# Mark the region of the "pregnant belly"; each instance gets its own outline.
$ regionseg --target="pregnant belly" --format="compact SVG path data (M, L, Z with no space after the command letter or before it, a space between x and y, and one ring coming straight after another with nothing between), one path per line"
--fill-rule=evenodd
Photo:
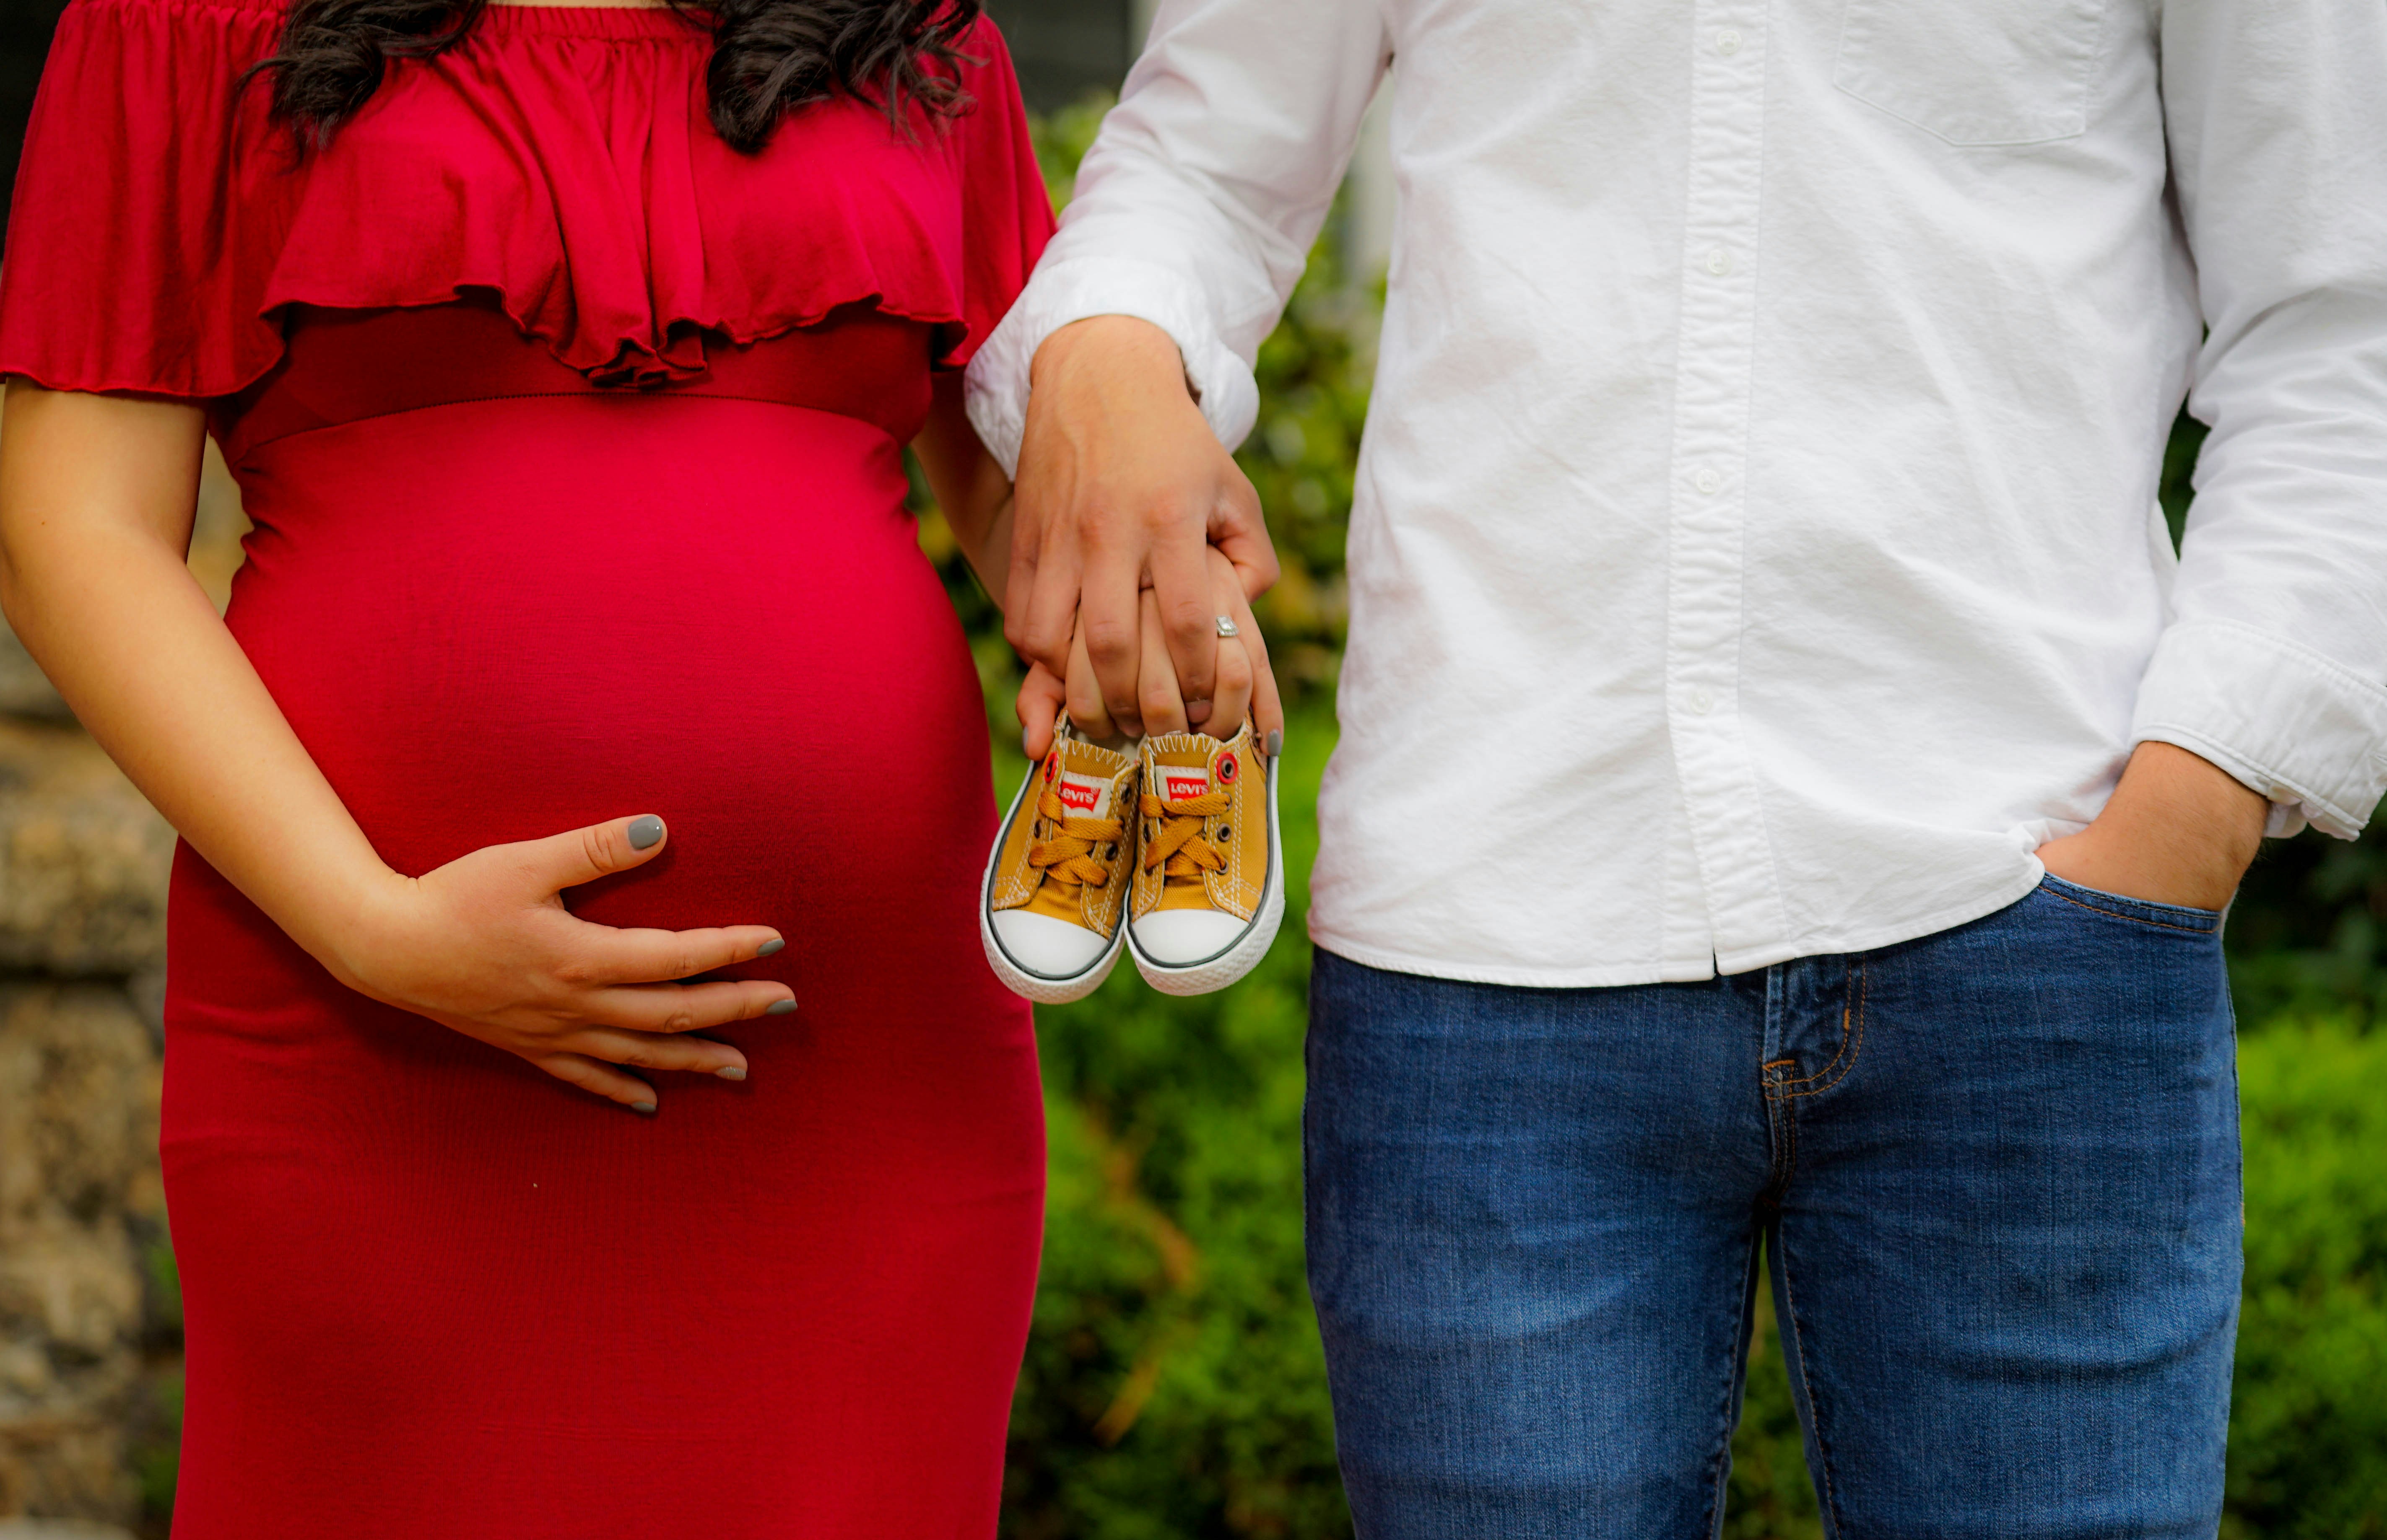
M227 620L301 738L388 864L417 875L474 849L645 812L665 818L674 839L656 862L573 894L575 911L613 925L776 924L791 942L773 975L884 929L890 911L968 939L978 867L991 827L984 722L975 674L942 588L916 549L897 447L874 426L834 414L742 400L566 398L460 404L321 430L263 447L243 470L255 531Z

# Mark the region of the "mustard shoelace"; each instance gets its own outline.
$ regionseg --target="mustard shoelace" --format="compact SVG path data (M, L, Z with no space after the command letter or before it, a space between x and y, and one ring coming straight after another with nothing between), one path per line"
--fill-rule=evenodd
M1049 785L1041 794L1037 810L1047 826L1056 831L1053 838L1030 842L1027 858L1031 870L1041 873L1043 879L1074 890L1086 885L1105 886L1111 880L1111 862L1094 853L1106 846L1115 851L1125 836L1121 819L1094 819L1070 815L1060 801L1057 787Z
M1230 794L1225 789L1215 789L1200 796L1174 802L1144 792L1141 803L1142 816L1158 822L1157 834L1144 845L1141 859L1146 871L1161 866L1167 882L1199 881L1205 872L1224 872L1228 864L1225 853L1202 836L1206 818L1230 811Z

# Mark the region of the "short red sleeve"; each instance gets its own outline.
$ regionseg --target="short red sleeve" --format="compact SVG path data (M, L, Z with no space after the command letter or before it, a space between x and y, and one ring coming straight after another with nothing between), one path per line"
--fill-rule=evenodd
M963 210L963 315L966 336L939 358L941 365L961 369L1004 317L1023 288L1055 227L1052 208L1032 145L1017 79L1004 43L991 21L981 19L965 50L979 62L965 68L964 83L975 105L953 130L960 143Z
M270 368L282 352L278 328L260 316L259 301L285 200L272 183L293 158L270 122L263 82L241 89L242 72L275 49L279 12L171 0L73 0L57 25L23 151L0 271L0 372L61 389L138 392L204 400L234 393Z

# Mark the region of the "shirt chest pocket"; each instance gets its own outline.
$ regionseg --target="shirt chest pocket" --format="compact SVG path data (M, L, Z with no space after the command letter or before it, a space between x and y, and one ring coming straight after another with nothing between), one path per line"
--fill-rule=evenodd
M1834 83L1843 92L1957 145L2026 145L2076 137L2086 131L2112 0L1846 0Z

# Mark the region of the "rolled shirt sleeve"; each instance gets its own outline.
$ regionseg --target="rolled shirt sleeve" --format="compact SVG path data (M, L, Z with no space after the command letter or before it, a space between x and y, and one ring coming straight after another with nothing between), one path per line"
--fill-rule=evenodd
M966 397L971 422L1008 473L1015 473L1025 423L1031 359L1047 335L1074 321L1108 313L1138 317L1166 331L1177 344L1207 422L1230 448L1249 434L1258 411L1253 363L1299 277L1357 140L1361 119L1390 59L1385 30L1374 0L1164 0L1147 46L1079 172L1075 197L1029 287L969 366Z
M2204 756L2274 802L2273 834L2311 824L2342 839L2358 834L2387 787L2387 7L2332 0L2169 0L2161 16L2164 100L2175 187L2209 332L2196 364L2189 409L2213 430L2204 448L2167 625L2140 688L2131 737L2172 742Z

